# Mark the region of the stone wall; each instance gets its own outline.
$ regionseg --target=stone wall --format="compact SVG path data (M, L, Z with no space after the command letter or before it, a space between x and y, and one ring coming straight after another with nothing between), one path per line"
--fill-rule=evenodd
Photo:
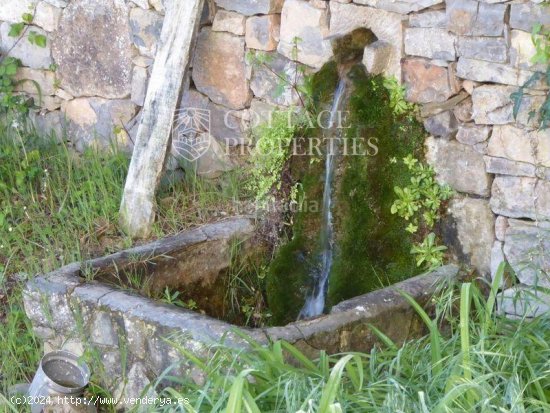
M529 63L534 50L529 33L534 23L550 24L550 12L536 1L462 0L209 0L204 12L181 106L210 109L212 137L232 145L249 143L245 131L256 114L299 102L291 87L278 94L279 79L272 71L295 75L294 57L313 72L332 59L331 39L363 27L370 29L378 39L365 48L363 62L369 72L396 76L407 88L407 99L420 105L426 129L432 136L426 140L427 157L441 178L457 191L442 229L456 259L472 263L482 274L490 274L501 260L507 259L518 273L520 284L550 285L545 277L550 268L548 241L550 214L550 132L537 130L537 120L528 114L542 103L546 92L541 84L527 91L515 120L510 96L535 70L542 69ZM52 126L79 150L91 145L107 146L113 138L130 152L137 125L168 0L0 0L0 49L6 52L14 43L7 35L9 24L20 20L20 16L36 3L33 30L48 35L48 45L44 50L20 41L10 54L20 58L25 66L19 77L34 79L41 85L43 97L36 121L43 130ZM256 49L272 55L269 68L251 66L245 56ZM293 51L295 37L300 37L296 57ZM227 170L229 159L214 165ZM20 85L28 93L36 93L27 83ZM532 263L542 267L543 271L534 270Z

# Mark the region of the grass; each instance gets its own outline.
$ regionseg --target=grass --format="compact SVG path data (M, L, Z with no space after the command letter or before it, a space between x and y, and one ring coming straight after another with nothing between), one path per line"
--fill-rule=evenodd
M172 379L172 386L162 391L165 397L186 397L191 400L185 412L374 412L422 412L550 412L550 314L532 320L503 318L495 312L496 282L487 299L474 282L445 287L434 299L439 305L433 320L415 303L415 308L428 327L429 334L421 339L409 341L400 345L381 335L381 344L369 353L352 353L328 355L321 352L319 358L311 361L296 348L281 340L264 347L250 341L250 349L236 350L220 345L212 348L208 359L195 359L180 347L182 356L207 373L206 382L198 386L186 377ZM155 411L162 412L174 411L159 406Z
M133 242L118 229L118 212L128 164L127 156L114 150L104 153L91 150L79 155L56 139L44 139L35 130L20 122L16 125L4 117L0 122L0 339L3 344L0 348L0 393L4 393L10 385L31 380L42 352L21 304L21 289L24 282L35 274L47 272L71 262L102 255L132 246ZM243 179L229 173L220 183L213 183L189 174L181 181L164 184L158 195L159 210L153 237L159 237L238 213L243 206L240 189Z

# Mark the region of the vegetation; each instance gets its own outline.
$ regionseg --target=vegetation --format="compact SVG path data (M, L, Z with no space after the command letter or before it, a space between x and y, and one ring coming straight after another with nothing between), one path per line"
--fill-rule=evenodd
M411 183L412 172L404 163L392 161L412 156L416 159L422 158L422 145L425 133L421 124L416 121L408 106L401 103L403 99L401 86L389 84L382 76L368 77L360 67L350 72L354 85L354 92L349 103L348 138L355 139L364 145L362 151L369 151L370 156L347 156L342 159L340 183L337 188L334 215L337 238L335 259L329 283L329 305L407 278L417 273L415 261L411 253L416 236L406 231L408 223L391 212L395 199L394 187L404 188ZM368 148L368 141L376 145L376 152Z
M172 378L172 385L162 393L168 397L187 397L191 401L185 408L186 412L382 412L540 412L550 410L550 376L548 364L550 353L550 317L545 315L532 320L503 318L495 310L497 286L503 271L502 267L486 299L475 283L446 286L433 298L436 303L435 317L431 318L406 294L430 333L421 339L408 341L399 345L373 328L373 332L380 338L380 345L368 353L347 353L327 356L322 350L317 359L311 360L290 344L278 341L266 347L250 342L251 349L235 350L222 345L213 347L207 359L197 359L173 342L184 357L206 373L206 382L197 385L188 377ZM174 411L158 406L158 412Z

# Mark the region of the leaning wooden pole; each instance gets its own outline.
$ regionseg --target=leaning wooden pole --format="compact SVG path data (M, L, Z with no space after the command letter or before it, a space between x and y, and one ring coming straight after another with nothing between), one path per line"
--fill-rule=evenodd
M205 0L178 0L170 2L164 20L159 47L155 59L140 122L120 208L120 222L124 231L133 238L143 238L149 236L155 217L155 193L160 180L168 150L172 125L182 81L189 64L192 42L198 27Z

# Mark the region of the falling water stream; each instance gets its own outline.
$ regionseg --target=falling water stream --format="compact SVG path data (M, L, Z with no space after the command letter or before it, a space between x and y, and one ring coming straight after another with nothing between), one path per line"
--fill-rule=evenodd
M334 242L333 238L332 205L332 184L335 166L334 157L334 137L338 138L337 134L338 132L335 125L346 87L345 77L341 76L333 100L327 131L331 134L327 140L322 211L322 219L320 233L320 241L321 251L318 256L316 265L313 273L314 283L311 293L307 296L306 301L298 317L300 319L312 317L322 314L325 306L325 299L328 286L328 281L333 261L333 252Z

